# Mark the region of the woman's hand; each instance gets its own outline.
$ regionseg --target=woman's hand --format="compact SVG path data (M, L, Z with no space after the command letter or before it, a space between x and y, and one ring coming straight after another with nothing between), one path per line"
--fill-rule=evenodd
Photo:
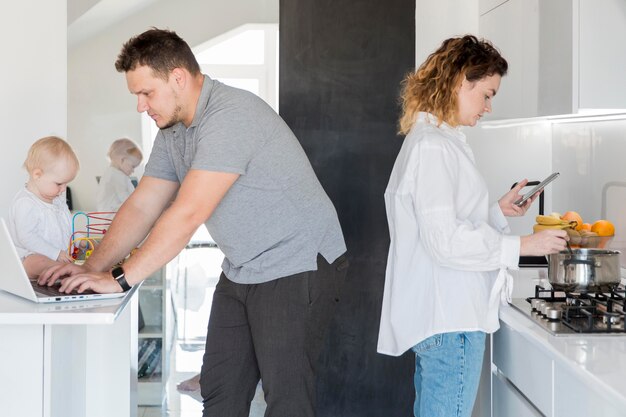
M566 242L570 238L565 230L549 229L520 238L520 255L527 256L541 256L559 252L566 249Z
M503 214L508 217L523 216L530 207L536 198L539 196L540 192L538 192L530 198L521 206L517 206L515 203L524 195L520 194L521 189L525 187L529 180L525 179L521 181L501 198L498 202Z

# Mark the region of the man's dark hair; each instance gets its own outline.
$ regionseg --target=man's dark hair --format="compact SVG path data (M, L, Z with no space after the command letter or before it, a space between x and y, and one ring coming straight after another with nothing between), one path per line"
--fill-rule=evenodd
M171 71L176 68L185 68L193 75L198 75L201 71L198 63L188 44L173 31L159 29L153 28L133 37L124 44L115 64L117 71L126 73L134 70L139 66L149 66L157 76L167 80Z

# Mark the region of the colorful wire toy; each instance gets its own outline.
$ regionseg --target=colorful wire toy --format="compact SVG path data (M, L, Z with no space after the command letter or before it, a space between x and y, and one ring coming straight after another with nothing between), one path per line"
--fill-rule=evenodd
M108 229L116 212L87 212L77 211L72 218L72 232L68 246L68 253L74 260L83 261L87 259L91 254ZM84 230L77 230L77 219L84 218ZM99 221L95 224L92 220Z

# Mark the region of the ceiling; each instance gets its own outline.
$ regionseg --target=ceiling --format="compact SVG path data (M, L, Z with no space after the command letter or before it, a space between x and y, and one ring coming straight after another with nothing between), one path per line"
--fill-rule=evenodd
M94 35L158 1L160 0L67 0L68 46L74 45Z

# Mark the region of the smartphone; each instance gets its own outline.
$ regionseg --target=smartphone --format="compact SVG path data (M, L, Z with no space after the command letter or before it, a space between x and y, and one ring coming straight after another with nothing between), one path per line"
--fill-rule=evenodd
M521 207L527 200L537 193L543 190L546 186L557 178L560 174L559 172L555 172L542 181L525 194L520 199L515 202L516 205Z

